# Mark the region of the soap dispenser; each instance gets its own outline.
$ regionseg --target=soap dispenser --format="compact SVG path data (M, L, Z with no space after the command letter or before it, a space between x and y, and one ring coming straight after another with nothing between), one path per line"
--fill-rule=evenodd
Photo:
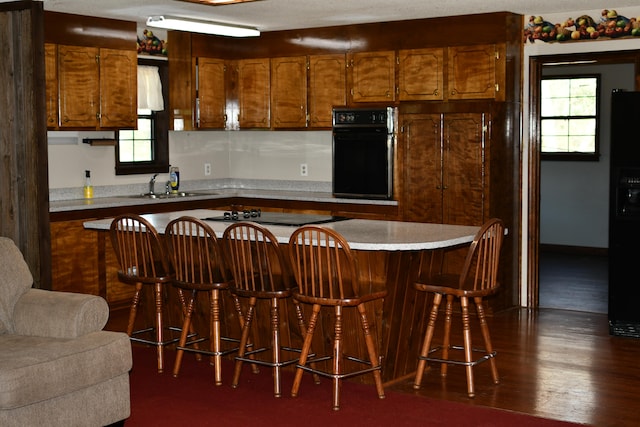
M170 173L169 178L171 190L172 193L177 193L179 189L180 174L179 169L178 167L170 167Z
M93 188L91 182L90 172L89 170L85 170L85 180L83 189L84 197L85 199L89 199L93 198Z

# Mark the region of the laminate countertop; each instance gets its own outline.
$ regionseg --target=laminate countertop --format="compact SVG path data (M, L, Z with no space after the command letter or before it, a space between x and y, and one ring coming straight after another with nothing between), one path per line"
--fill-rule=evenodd
M397 206L398 202L393 200L377 200L337 198L330 193L324 192L251 189L214 189L212 190L196 190L188 192L188 196L182 197L154 198L156 199L146 198L139 195L127 195L95 198L91 199L75 199L50 201L49 213L109 208L129 206L149 205L204 200L210 200L234 197L244 197L248 198L296 201L333 203L390 206Z
M394 221L358 219L346 219L338 221L322 224L322 226L334 229L343 235L353 250L404 251L447 248L472 242L475 235L480 227L455 225ZM172 220L181 216L191 216L201 219L222 216L224 211L201 209L142 215L162 234L168 223ZM294 230L295 226L265 225L274 234L280 243L288 243L289 238ZM112 218L89 221L84 223L84 229L109 231ZM220 238L226 227L234 222L230 221L207 221Z

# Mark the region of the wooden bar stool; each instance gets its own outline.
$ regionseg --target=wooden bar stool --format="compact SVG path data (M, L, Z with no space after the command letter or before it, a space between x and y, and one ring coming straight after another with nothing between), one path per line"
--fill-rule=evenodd
M197 356L204 354L211 356L214 367L215 385L222 385L222 357L238 350L237 345L223 349L223 343L239 343L239 339L234 339L221 335L221 291L227 291L229 286L220 245L214 231L203 221L196 218L184 216L173 220L167 226L165 232L169 258L175 274L173 284L189 295L185 305L184 320L181 337L177 347L176 358L173 373L174 377L178 377L184 351L195 352ZM206 339L195 334L192 339L188 333L193 330L192 321L199 291L209 294L209 350L200 349L199 344ZM238 300L234 297L235 309L241 318L242 314Z
M364 283L359 280L358 270L355 258L346 240L336 231L318 226L310 225L298 228L291 236L289 242L289 250L290 260L298 287L293 290L293 298L301 303L311 305L312 309L299 362L296 371L291 394L297 396L304 370L333 379L333 409L338 410L340 406L341 379L372 372L379 399L385 397L381 377L381 367L366 311L365 303L385 298L387 290L374 291L370 283ZM368 360L344 354L343 308L357 308L367 351ZM335 316L332 355L309 358L313 335L317 328L322 306L333 307ZM308 363L324 361L331 360L331 370L319 370ZM356 363L362 369L354 369L348 372L344 365L346 360Z
M175 331L181 331L175 327L166 327L164 323L165 287L171 284L174 278L167 261L164 245L153 225L137 214L126 214L116 217L112 222L110 228L110 235L113 247L119 264L118 277L121 282L135 286L135 293L131 304L127 328L127 332L132 341L157 346L158 373L164 372L164 347L177 342L178 338L171 338L165 339L164 330ZM154 327L133 331L144 285L153 287L155 310L155 316ZM148 333L154 334L154 338L145 338L141 336Z
M433 302L420 354L414 384L414 389L420 388L427 362L441 363L441 377L447 376L447 364L466 366L467 390L469 397L475 397L473 367L482 362L489 360L494 383L499 384L499 379L495 359L496 353L493 349L483 307L483 298L496 292L499 286L498 277L499 256L504 236L504 226L502 221L494 218L486 222L478 232L470 246L460 274L448 274L428 272L425 278L421 278L414 284L415 290L433 293ZM464 346L451 345L450 338L452 308L454 299L460 300ZM474 301L485 349L474 349L472 345L469 310L469 298ZM446 296L444 335L443 345L432 348L432 339L441 301L443 296ZM461 350L464 354L464 360L450 357L449 350ZM473 353L482 353L481 357L474 360ZM435 356L440 352L440 358Z
M227 264L232 273L231 292L236 296L248 299L248 306L244 314L244 321L239 351L237 356L232 387L237 387L244 361L273 368L274 396L281 397L281 368L296 363L300 349L281 345L280 329L281 325L281 308L280 301L291 297L291 275L280 247L275 237L270 231L258 224L251 222L237 222L228 227L223 234ZM260 360L259 355L270 349L264 346L247 352L246 348L256 312L256 306L259 299L270 300L271 355L270 360L264 357ZM303 337L305 332L300 306L295 302L296 317ZM283 360L283 352L296 353L296 357Z

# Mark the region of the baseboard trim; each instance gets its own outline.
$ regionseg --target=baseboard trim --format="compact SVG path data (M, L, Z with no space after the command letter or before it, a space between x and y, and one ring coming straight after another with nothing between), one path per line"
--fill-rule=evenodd
M608 256L608 248L586 247L565 245L547 244L539 244L539 252L565 253L570 254L583 254L587 255Z

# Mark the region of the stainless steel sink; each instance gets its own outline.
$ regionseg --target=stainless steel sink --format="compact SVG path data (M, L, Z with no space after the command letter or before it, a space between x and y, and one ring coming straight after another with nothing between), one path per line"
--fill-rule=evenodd
M146 193L128 196L124 196L130 198L153 199L169 199L191 197L198 196L215 195L219 194L214 192L203 191L201 192L188 192L166 193Z

